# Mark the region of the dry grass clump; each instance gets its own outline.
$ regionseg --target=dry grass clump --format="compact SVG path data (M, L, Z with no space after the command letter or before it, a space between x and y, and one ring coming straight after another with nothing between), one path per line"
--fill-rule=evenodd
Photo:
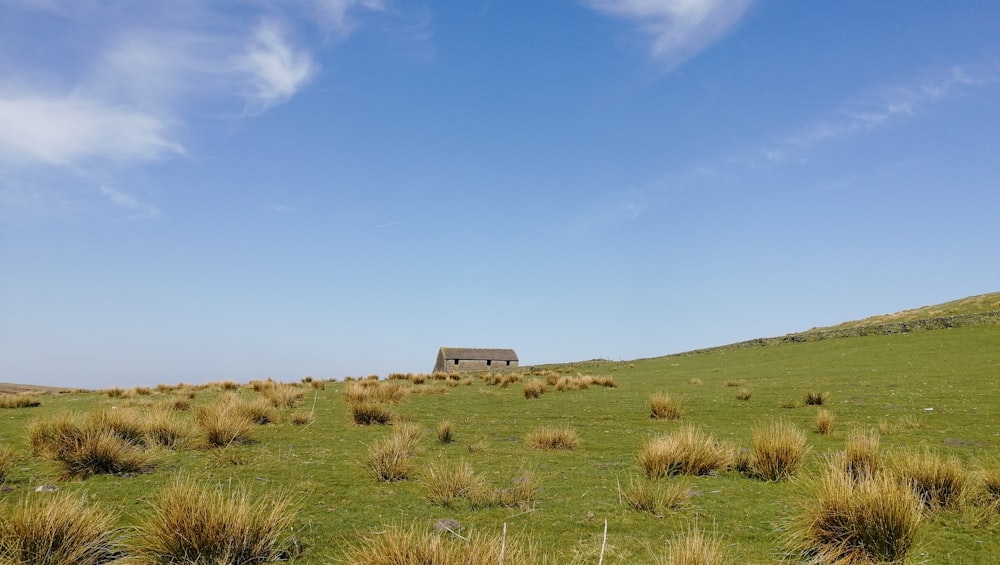
M666 555L657 561L657 565L728 565L733 561L725 551L723 539L715 533L706 533L696 527L691 527L688 531L677 535L668 542Z
M362 401L349 403L349 405L353 421L359 425L385 425L391 423L393 416L391 410L385 405L380 403L368 401Z
M405 423L394 428L393 435L370 446L363 464L374 476L379 482L394 482L410 478L412 474L412 458L421 434L419 427L414 424Z
M648 513L658 516L664 515L665 511L683 508L693 495L688 485L682 482L671 482L665 485L651 482L640 478L630 477L629 481L620 494L625 503L634 510Z
M0 484L4 483L8 474L16 459L16 454L14 450L9 447L4 445L0 445Z
M315 390L325 390L326 386L326 380L314 380L310 382L311 387Z
M117 540L118 532L115 528L116 518L111 513L83 497L59 493L45 498L25 497L14 507L11 513L0 517L0 562L14 564L53 565L96 565L110 562L119 556Z
M735 398L739 400L747 401L751 399L752 394L752 390L748 388L740 388L735 394Z
M161 408L157 410L150 411L143 420L143 430L147 444L176 449L185 447L194 439L196 431L189 421L177 418L171 410Z
M788 479L793 476L801 464L809 450L805 433L789 422L778 421L758 426L752 430L751 448L743 471L749 476L767 481L779 481Z
M969 483L968 475L960 461L953 458L946 459L927 450L915 453L911 452L892 458L892 469L897 478L917 495L926 509L931 510L954 507L960 504L966 494Z
M370 403L399 403L405 400L411 390L400 381L380 381L372 379L348 382L344 390L345 400L350 404L369 402Z
M804 398L804 405L810 405L819 406L825 404L829 396L829 392L808 392Z
M880 469L881 461L879 447L880 439L878 434L871 430L855 430L847 437L843 459L843 468L846 473L857 480L873 474Z
M989 470L984 472L982 478L982 485L984 492L987 508L994 513L1000 513L1000 470Z
M306 411L296 411L290 415L290 422L294 425L301 426L311 424L315 421L314 413L310 411Z
M671 434L653 438L646 442L637 455L637 462L648 478L659 478L681 474L692 475L709 475L726 469L733 464L733 452L729 446L716 441L712 436L693 426L685 426Z
M452 443L454 440L454 431L452 422L448 421L442 421L437 425L436 432L438 441L443 444Z
M831 434L834 428L835 418L832 413L825 409L821 409L817 411L815 422L816 429L819 434L826 435Z
M733 388L742 386L745 382L742 380L732 380L732 379L724 382L724 386Z
M523 378L520 374L514 373L494 373L490 372L482 376L482 380L489 386L498 386L501 388L507 388L512 384L518 383L522 382Z
M265 398L260 397L254 398L245 398L235 393L225 393L217 400L216 404L224 410L229 411L242 416L254 423L254 424L261 425L272 423L278 420L279 414L272 403Z
M175 411L186 411L191 409L192 404L190 399L180 396L172 396L172 397L164 401L163 405L168 408Z
M683 410L680 402L668 394L660 392L650 394L649 403L651 412L650 417L659 420L677 420L682 416Z
M293 543L286 535L295 517L295 507L288 497L281 495L251 493L245 489L205 488L188 479L179 479L162 491L153 504L153 513L140 527L134 545L135 553L142 558L144 563L167 564L187 563L236 564L266 563L291 558Z
M523 386L523 393L525 398L528 399L538 398L546 392L546 385L542 380L533 379L532 380L525 382Z
M204 434L208 446L212 448L225 447L234 444L249 443L252 439L252 434L257 424L253 417L242 410L234 403L226 401L221 401L213 404L199 407L195 410L194 421Z
M267 380L251 380L247 385L255 392L262 392L270 388L278 385L279 384L269 377Z
M802 514L792 523L788 540L793 548L815 563L861 564L901 561L912 545L921 522L921 501L909 488L885 473L876 473L857 480L840 469L831 467L816 483L814 497L805 503Z
M153 394L153 389L149 387L137 386L132 389L136 395L145 396Z
M349 565L484 565L537 563L538 559L531 548L517 539L504 534L499 537L493 537L475 532L467 536L461 536L456 532L439 533L421 530L415 526L405 527L391 527L357 541L349 549L344 562Z
M527 438L527 442L529 446L536 449L572 450L579 444L579 437L576 431L571 428L542 427L528 434Z
M688 382L689 384L694 385L702 385L703 383L702 379L698 378L691 378Z
M270 403L273 406L280 409L285 408L294 408L301 402L304 396L304 391L298 387L293 385L279 385L281 384L263 389L262 394Z
M29 447L34 455L57 462L62 468L62 478L85 478L94 474L116 474L145 472L150 469L154 457L143 448L145 439L140 420L135 429L124 425L124 420L117 422L108 410L86 416L75 414L62 414L31 422L27 428ZM116 424L123 424L121 428L116 428Z
M127 397L127 390L117 386L109 388L99 391L103 394L111 398L123 398Z
M433 464L428 467L423 479L426 487L427 498L431 503L446 507L452 507L458 500L471 499L475 500L481 498L487 490L487 483L484 477L476 473L469 463L463 461L458 463L443 463Z
M7 408L13 409L18 408L37 407L41 405L41 402L35 396L28 394L0 394L0 409Z

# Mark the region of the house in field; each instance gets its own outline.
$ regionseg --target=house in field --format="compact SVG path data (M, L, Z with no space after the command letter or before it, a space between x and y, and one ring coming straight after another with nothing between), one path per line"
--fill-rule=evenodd
M513 349L465 348L459 348L441 347L439 351L433 372L450 372L500 370L518 367L518 358Z

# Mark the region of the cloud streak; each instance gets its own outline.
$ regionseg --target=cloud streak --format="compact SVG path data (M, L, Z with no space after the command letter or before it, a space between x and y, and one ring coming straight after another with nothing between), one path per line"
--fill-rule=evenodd
M650 55L664 64L669 71L697 54L722 37L741 20L752 0L586 0L586 4L596 11L633 22L641 32L649 38Z
M933 76L911 82L889 85L878 88L873 93L848 101L829 118L814 122L760 150L759 154L766 162L779 163L791 160L805 152L823 144L882 128L914 117L934 103L957 96L969 90L1000 83L1000 67L970 67L954 66Z

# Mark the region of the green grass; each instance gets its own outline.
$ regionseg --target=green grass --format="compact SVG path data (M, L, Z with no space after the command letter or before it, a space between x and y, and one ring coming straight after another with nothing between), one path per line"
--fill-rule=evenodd
M149 523L157 498L180 474L205 485L251 485L254 492L285 493L300 509L285 532L304 547L295 564L345 563L350 549L383 542L380 533L397 524L416 539L442 535L442 543L462 547L463 540L433 531L434 520L447 516L463 524L463 531L499 542L506 523L508 544L528 544L551 563L597 563L602 550L604 520L608 522L604 564L656 563L665 558L669 541L680 539L697 524L719 535L732 563L771 563L782 552L783 533L817 495L806 486L826 468L856 430L875 430L881 421L899 423L878 444L885 455L928 450L971 471L993 465L1000 442L994 421L1000 410L999 324L737 348L620 363L594 362L544 368L559 378L586 375L613 377L616 386L565 387L526 401L521 386L491 386L479 378L436 394L407 394L425 386L403 381L375 392L351 392L392 404L393 426L355 425L343 382L326 382L326 389L309 389L305 400L314 418L310 425L293 426L290 415L300 408L276 408L272 422L254 426L245 440L221 442L236 465L212 464L219 451L193 447L157 448L153 471L134 475L94 475L82 480L59 481L59 466L31 454L25 429L34 419L133 407L142 401L168 405L178 397L166 387L132 398L90 392L45 396L41 406L0 410L0 443L19 453L0 494L0 515L6 515L41 484L57 484L61 491L101 502L123 532ZM806 432L808 450L791 481L770 482L746 477L733 469L700 476L642 480L662 489L681 479L693 496L678 508L658 513L633 510L621 497L630 477L643 474L635 459L644 443L691 425L731 448L751 449L754 428L780 419ZM983 563L1000 553L1000 513L983 520L972 519L972 509L947 506L923 519L908 554L925 563ZM491 493L482 501L440 506L428 498L429 468L446 469L465 462L479 474ZM365 465L368 448L393 439L400 423L412 425L423 434L407 435L408 480L376 481ZM173 418L193 425L200 409L215 405L225 393L250 403L265 397L243 385L237 391L198 390L188 410L174 411ZM529 450L528 434L541 428L573 428L581 441L574 450ZM650 419L650 395L666 389L684 401L681 421ZM817 408L800 402L809 392L830 392L823 408L836 415L836 427L828 434L815 433ZM752 401L740 401L726 382L753 383ZM437 440L437 425L447 419L458 432L447 443ZM522 381L548 380L548 374L531 374L525 368ZM797 408L781 408L790 398L799 402Z

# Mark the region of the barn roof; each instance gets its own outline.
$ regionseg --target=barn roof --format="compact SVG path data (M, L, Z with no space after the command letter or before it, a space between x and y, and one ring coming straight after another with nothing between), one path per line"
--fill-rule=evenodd
M443 347L439 349L445 359L481 360L518 361L518 358L513 349L473 348L459 348Z

